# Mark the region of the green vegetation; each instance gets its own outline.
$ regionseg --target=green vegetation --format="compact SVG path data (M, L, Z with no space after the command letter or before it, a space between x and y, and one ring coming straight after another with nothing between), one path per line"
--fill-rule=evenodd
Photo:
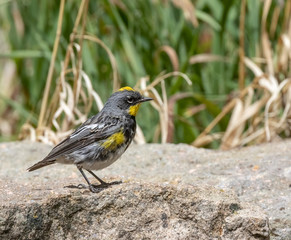
M129 85L141 88L140 82L148 86L161 75L178 71L187 75L193 85L188 84L182 76L175 74L146 91L156 99L166 93L168 104L162 103L156 112L149 104L142 107L138 117L138 122L148 142L157 142L192 143L197 146L216 148L224 141L222 148L226 148L260 142L276 138L289 136L288 109L286 111L286 99L289 100L288 81L279 91L278 98L274 97L278 92L272 92L272 87L268 90L259 80L272 82L270 75L276 77L277 85L290 76L290 55L283 54L288 50L287 45L291 43L290 20L291 1L227 0L203 0L189 1L168 0L118 1L113 0L85 1L65 1L64 8L61 12L63 19L57 54L53 56L53 49L56 38L61 1L35 0L1 1L0 3L0 54L0 141L15 140L21 130L23 137L31 136L38 124L51 57L55 57L52 79L42 127L47 127L58 134L48 141L57 142L63 133L83 121L87 115L97 114L98 108L94 100L98 96L105 101L116 87ZM67 93L63 100L69 107L72 100L74 106L68 110L64 107L57 118L55 114L62 102L61 92ZM36 139L50 138L50 134L46 135L44 129L37 128ZM66 56L70 42L70 36L75 36L73 50ZM72 35L79 11L81 19ZM86 81L87 75L96 93L95 95ZM255 74L255 65L261 70L261 74ZM169 116L162 111L169 109L173 111ZM218 119L211 128L209 125L214 119ZM245 57L252 60L248 64L244 62ZM82 89L78 92L77 78ZM240 127L234 125L241 119ZM139 80L148 76L149 81ZM66 80L62 82L60 76L65 76ZM109 50L115 59L110 59ZM107 45L107 51L102 44ZM238 107L243 105L243 111ZM53 124L54 118L58 124Z

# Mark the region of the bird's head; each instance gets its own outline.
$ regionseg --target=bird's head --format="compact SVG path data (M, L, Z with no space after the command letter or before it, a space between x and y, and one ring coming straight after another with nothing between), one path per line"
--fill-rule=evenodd
M104 107L105 108L111 111L124 111L130 115L135 117L139 109L141 103L144 102L152 100L152 98L142 96L138 91L136 91L130 87L125 87L119 89L119 90L112 94L106 103Z

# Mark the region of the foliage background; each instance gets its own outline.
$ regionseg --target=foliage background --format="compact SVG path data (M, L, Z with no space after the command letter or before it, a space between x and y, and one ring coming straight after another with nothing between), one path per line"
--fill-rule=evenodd
M100 0L98 1L89 1L88 8L84 10L82 17L86 19L85 33L99 38L111 51L116 60L118 75L121 85L135 86L141 78L149 77L149 84L162 74L177 71L184 73L191 79L193 85L188 85L182 77L176 76L165 80L168 108L173 110L173 115L169 116L172 126L167 122L167 141L177 143L194 143L197 138L234 98L238 97L245 102L241 94L244 88L254 83L255 75L243 62L243 57L249 57L262 71L262 75L275 75L278 84L290 76L290 55L285 61L285 69L277 67L279 56L275 54L282 48L282 34L286 34L290 41L290 1L270 0L265 1L255 0L202 0L190 1L150 0L136 1ZM42 100L57 30L60 2L47 0L38 1L34 0L1 0L0 8L0 141L16 140L24 124L28 123L33 127L37 127ZM93 87L104 102L113 91L113 69L107 52L100 45L90 41L83 41L81 55L82 69L89 77ZM52 85L49 92L52 97L57 86L73 28L81 3L76 0L66 0L64 6L61 36L54 66ZM142 107L137 119L148 142L161 142L161 124L159 111L154 111L149 105ZM233 112L231 110L224 114L208 133L210 138L196 145L215 148L220 146L225 132L227 132ZM272 53L271 60L274 66L274 73L268 71L268 58L264 51L268 51L263 42L265 32L268 37L269 49ZM276 136L289 137L288 125L276 132ZM257 89L253 89L255 94L251 103L265 95ZM242 133L246 131L255 119L244 122ZM98 110L97 105L93 104L88 115L96 114ZM163 90L161 85L156 85L155 90L162 96ZM278 110L279 119L284 112L284 104ZM264 107L257 109L257 116L264 113ZM80 33L82 29L81 23L76 30ZM54 126L49 125L53 132L57 130ZM278 101L283 103L283 98ZM72 74L67 78L73 78Z

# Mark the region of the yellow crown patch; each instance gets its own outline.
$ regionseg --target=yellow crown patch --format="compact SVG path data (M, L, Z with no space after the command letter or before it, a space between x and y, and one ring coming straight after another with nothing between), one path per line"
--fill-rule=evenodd
M117 91L133 91L135 90L128 86L121 88Z

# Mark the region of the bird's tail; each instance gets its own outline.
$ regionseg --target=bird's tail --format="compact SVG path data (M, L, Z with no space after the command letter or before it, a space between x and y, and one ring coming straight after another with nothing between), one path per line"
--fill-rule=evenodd
M49 161L45 159L41 161L28 168L27 171L33 171L38 169L49 165L54 164L56 160L49 160Z

